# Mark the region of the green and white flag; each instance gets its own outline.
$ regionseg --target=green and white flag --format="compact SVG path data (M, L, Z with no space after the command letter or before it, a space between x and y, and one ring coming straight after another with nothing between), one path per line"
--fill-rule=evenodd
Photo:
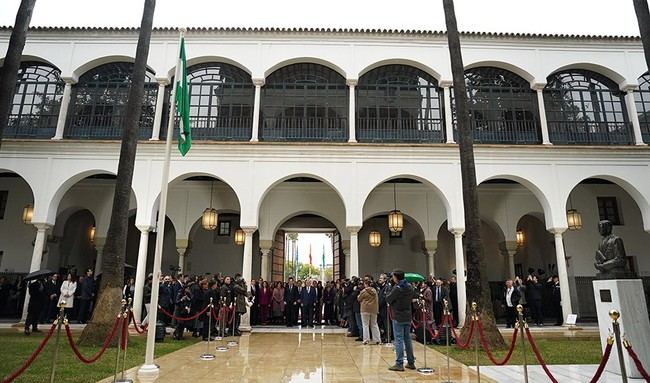
M189 113L189 97L187 81L186 55L184 41L184 37L182 37L180 43L180 53L177 64L175 77L176 85L176 90L175 97L177 112L179 116L179 140L178 147L182 156L185 156L191 147L191 137Z

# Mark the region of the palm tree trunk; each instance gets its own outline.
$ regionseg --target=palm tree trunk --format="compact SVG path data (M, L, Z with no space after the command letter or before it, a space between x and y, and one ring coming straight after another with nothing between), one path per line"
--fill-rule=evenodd
M8 123L11 104L15 91L17 75L20 66L22 53L25 45L28 30L36 0L22 0L18 10L7 50L2 67L0 69L0 147L2 142L3 132Z
M474 141L467 108L467 97L464 74L464 68L461 51L460 39L456 19L453 0L443 0L453 80L453 87L456 104L457 120L459 136L459 147L463 197L465 216L465 239L467 263L467 274L466 281L467 303L476 302L480 312L481 323L485 331L486 341L493 346L499 347L504 345L503 338L497 328L492 307L491 298L486 272L486 265L481 240L478 196L473 146ZM468 330L469 321L465 321L463 332ZM463 269L456 272L462 273Z
M80 343L90 345L101 345L106 335L110 330L120 309L124 279L124 266L128 227L128 214L132 189L132 184L136 155L138 131L140 123L141 110L144 99L144 86L152 29L152 25L155 7L155 0L145 0L133 71L132 82L129 92L126 114L126 121L123 132L113 204L112 213L102 260L102 268L103 272L100 289L91 321L81 334Z
M633 0L635 10L638 21L640 32L641 39L642 41L645 54L646 63L650 73L650 14L647 0Z

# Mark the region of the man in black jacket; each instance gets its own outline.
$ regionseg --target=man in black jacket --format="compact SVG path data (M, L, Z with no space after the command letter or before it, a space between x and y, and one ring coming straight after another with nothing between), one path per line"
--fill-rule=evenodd
M506 316L507 328L513 328L515 324L517 313L516 308L519 303L520 297L518 290L514 287L512 278L505 281L505 289L503 297L506 311Z
M410 335L410 331L412 315L412 300L416 297L416 293L410 285L404 278L404 271L400 270L394 270L392 274L392 278L395 285L387 292L386 301L390 306L393 316L392 322L395 339L396 364L388 369L392 371L404 371L404 364L403 360L404 350L406 348L407 360L406 368L415 370L414 358L412 340Z
M31 327L31 331L36 332L40 332L38 325L40 315L47 301L47 298L45 294L45 283L42 279L37 279L28 284L29 299L27 316L24 331L25 335L30 335L30 325Z
M526 286L526 291L528 295L526 298L532 313L533 318L537 326L543 326L542 299L543 285L538 281L538 277L535 275L529 275L527 279Z
M285 312L287 327L294 327L297 323L297 318L298 308L299 294L297 286L294 283L294 279L290 277L284 293L284 298Z

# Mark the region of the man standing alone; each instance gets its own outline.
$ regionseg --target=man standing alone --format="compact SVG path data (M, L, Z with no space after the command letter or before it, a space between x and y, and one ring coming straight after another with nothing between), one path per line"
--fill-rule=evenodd
M302 313L302 326L306 328L310 327L314 327L313 322L314 310L314 306L316 302L317 296L316 289L312 285L312 279L307 279L305 283L307 285L300 291L300 301Z
M516 308L519 303L520 297L518 290L514 287L513 282L510 278L506 282L506 289L504 293L504 297L507 319L507 328L513 328L515 324L517 314L516 312Z
M392 274L392 279L395 285L388 293L385 300L389 304L393 314L393 318L392 322L395 341L396 364L388 369L394 371L404 371L404 363L403 359L404 349L406 349L407 359L407 363L406 368L414 370L415 368L412 340L410 335L410 331L412 315L412 308L411 303L415 296L414 290L404 278L404 271L400 270L394 270Z

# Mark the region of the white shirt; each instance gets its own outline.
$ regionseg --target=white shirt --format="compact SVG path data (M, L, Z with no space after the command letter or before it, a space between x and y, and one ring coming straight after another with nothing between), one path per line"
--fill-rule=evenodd
M507 289L506 294L506 303L508 307L513 307L513 305L511 301L511 296L514 290L514 287L511 287Z

